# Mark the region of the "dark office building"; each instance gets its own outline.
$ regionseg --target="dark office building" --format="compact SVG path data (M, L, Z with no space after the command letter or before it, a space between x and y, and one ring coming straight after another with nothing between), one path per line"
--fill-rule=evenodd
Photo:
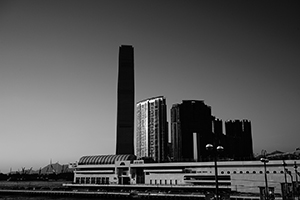
M206 105L205 105L203 101L195 100L186 100L179 104L174 104L171 109L171 138L173 157L173 161L202 161L207 159L210 153L206 149L206 144L213 144L212 123L213 118L211 114L211 107Z
M223 124L222 120L217 118L213 117L212 121L213 135L214 139L215 137L214 144L215 145L224 147L224 151L228 148L226 147L227 143L226 135L224 135L223 130ZM225 152L223 152L224 157L226 155Z
M134 98L135 100L134 93L134 51L132 46L126 45L122 45L119 49L119 66L118 79L117 102L117 137L116 150L116 154L134 154L134 109L135 103Z
M249 160L253 159L253 148L252 139L251 122L247 120L233 120L235 121L230 120L225 122L226 135L227 141L227 148L226 152L227 152L229 157L234 159L235 160Z

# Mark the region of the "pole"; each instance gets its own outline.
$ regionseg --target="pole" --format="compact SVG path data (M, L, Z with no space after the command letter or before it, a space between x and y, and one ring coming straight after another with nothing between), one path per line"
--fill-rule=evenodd
M260 161L264 163L264 168L265 174L264 172L265 178L265 199L268 200L269 200L269 192L268 183L267 176L266 163L270 161L266 158L261 158Z
M284 175L285 184L284 187L284 195L286 195L282 198L285 199L287 198L288 188L287 183L286 168L286 164L284 160L283 161Z
M218 176L218 172L217 155L218 151L222 151L224 148L221 146L217 146L217 147L211 144L208 144L205 146L208 151L212 151L213 156L214 160L215 168L215 176L216 188L215 192L216 198L214 199L219 200L219 189Z
M283 160L284 174L285 185L287 185L287 181L286 170L286 164L284 160Z
M215 180L216 186L215 190L216 196L216 200L219 200L218 191L218 173L217 164L217 160L216 149L214 153L214 158L215 172Z
M217 159L217 154L219 150L219 152L222 151L224 148L221 146L217 146L217 147L211 144L207 144L206 147L207 150L212 151L213 156L214 160L215 176L215 182L216 186L215 191L216 198L214 199L219 200L218 183L218 176Z
M265 194L266 200L270 199L268 198L269 196L268 185L267 176L266 165L266 161L264 161L264 165L265 175Z
M294 164L295 172L296 179L295 177L296 181L295 192L295 198L296 196L298 200L299 199L298 188L298 179L297 164L295 160Z
M291 171L287 170L287 172L290 176L291 177L292 189L292 194L294 200L295 197L295 193L294 188L293 179Z

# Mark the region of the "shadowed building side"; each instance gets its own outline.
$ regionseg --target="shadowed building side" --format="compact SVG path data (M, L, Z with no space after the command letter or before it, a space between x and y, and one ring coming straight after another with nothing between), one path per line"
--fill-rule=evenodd
M226 135L224 135L223 130L223 124L222 120L215 117L214 116L212 121L213 125L213 131L212 131L214 135L215 139L214 141L215 145L224 147L224 151L222 153L223 157L225 155L226 157L227 153L227 148L228 150L227 144Z
M180 104L174 104L171 109L171 138L173 157L173 161L177 161L181 162L202 161L208 158L209 152L205 150L205 145L213 143L212 124L211 106L205 105L203 101L193 100L185 100Z
M134 154L134 143L133 145L134 137L134 105L135 107L134 100L134 54L133 47L128 45L122 45L119 49L119 67L118 80L117 103L117 133L116 150L116 154Z
M225 122L226 135L227 139L227 151L229 155L229 157L233 158L235 160L252 160L253 158L253 146L252 139L251 122L247 120L230 120Z

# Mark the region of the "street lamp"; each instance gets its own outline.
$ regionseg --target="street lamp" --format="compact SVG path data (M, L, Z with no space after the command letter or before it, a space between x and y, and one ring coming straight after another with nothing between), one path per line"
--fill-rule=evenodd
M294 188L293 179L292 172L288 170L286 170L286 173L290 175L291 179L292 187L292 195L294 198L295 194Z
M287 163L286 165L285 160L283 160L284 176L285 184L285 190L287 187L287 180L286 173L286 169Z
M264 163L264 167L265 181L265 199L268 200L269 198L269 192L268 185L267 176L266 163L270 162L269 161L267 158L261 158L260 161Z
M286 173L287 175L287 170L286 167L287 165L284 159L283 161L284 175L284 182L285 180L284 185L284 194L283 199L286 199L288 192L287 178Z
M298 176L297 167L298 167L296 161L294 161L295 176L296 178L295 177L296 180L295 191L295 195L299 200L298 187L298 179L297 174Z
M206 147L207 150L212 152L214 159L215 176L215 182L216 186L215 190L216 200L219 200L218 193L218 176L217 161L217 153L222 151L225 149L221 146L217 146L215 149L214 146L211 144L207 144Z

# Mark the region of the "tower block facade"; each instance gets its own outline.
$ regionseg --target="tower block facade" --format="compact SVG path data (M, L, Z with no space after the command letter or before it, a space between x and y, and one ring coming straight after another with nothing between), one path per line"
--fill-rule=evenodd
M116 137L117 141L116 142L116 154L134 154L134 108L135 104L134 87L134 50L132 46L126 45L122 45L119 49L119 67L118 78L117 101L117 130Z
M204 105L204 101L194 100L185 100L180 104L174 104L171 109L171 138L173 157L173 161L185 162L196 161L201 161L206 160L209 156L209 152L206 150L205 145L213 143L212 122L211 107L205 104Z
M157 162L165 162L167 159L168 137L168 133L167 112L166 99L162 96L158 96L160 97L155 97L141 101L137 103L137 114L136 143L136 150L135 152L138 159L145 158L150 158Z

